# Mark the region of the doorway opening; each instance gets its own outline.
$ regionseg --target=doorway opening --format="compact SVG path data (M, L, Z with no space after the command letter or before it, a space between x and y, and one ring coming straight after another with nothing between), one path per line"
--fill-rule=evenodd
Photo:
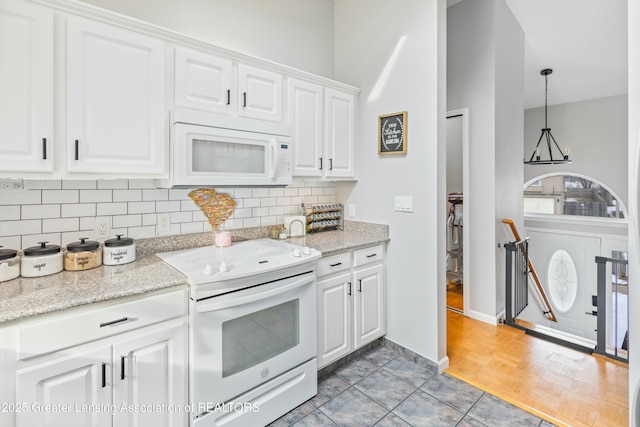
M465 212L464 207L465 188L469 188L467 180L468 152L468 140L469 112L468 107L447 112L446 129L446 177L447 211L446 234L447 238L446 247L446 303L447 309L463 314L468 306L467 300L469 293L464 291L469 289L469 280L464 274L468 261L465 255L465 244L468 240L469 230L464 227Z

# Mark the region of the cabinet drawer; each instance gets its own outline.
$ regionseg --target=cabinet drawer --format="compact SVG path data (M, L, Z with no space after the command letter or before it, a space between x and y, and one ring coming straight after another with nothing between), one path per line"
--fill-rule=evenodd
M40 321L16 326L17 334L17 359L20 360L48 353L135 329L187 314L187 290L180 290L151 296L141 297L127 302L84 307L76 310L69 310L54 314Z
M320 277L329 274L349 269L351 266L350 252L346 252L326 257L322 257L318 262L317 265L317 276Z
M365 248L354 251L354 267L356 267L369 263L377 261L382 261L384 258L384 249L382 244L374 246Z

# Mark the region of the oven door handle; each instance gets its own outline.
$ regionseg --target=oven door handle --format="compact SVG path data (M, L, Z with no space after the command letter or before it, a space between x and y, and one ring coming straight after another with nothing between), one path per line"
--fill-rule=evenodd
M215 298L205 301L200 301L195 304L195 309L196 313L200 313L226 309L243 305L258 301L290 291L299 288L312 284L315 276L306 274L301 276L285 279L286 282L275 288L269 289L264 291L260 291L243 296L234 296L231 298L222 298L224 299Z

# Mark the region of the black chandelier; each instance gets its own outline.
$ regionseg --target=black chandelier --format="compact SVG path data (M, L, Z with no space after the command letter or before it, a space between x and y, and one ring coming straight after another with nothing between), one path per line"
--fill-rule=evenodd
M529 165L535 165L558 164L571 163L569 156L570 148L565 146L561 149L552 134L550 129L547 124L547 107L548 89L547 76L554 71L551 69L544 69L539 73L545 77L545 107L544 111L545 117L545 126L543 129L537 144L533 152L529 161L525 161L524 164ZM542 158L543 150L539 147L544 138L546 142L547 150L549 157L548 159ZM553 156L553 145L557 150L559 157L555 158Z

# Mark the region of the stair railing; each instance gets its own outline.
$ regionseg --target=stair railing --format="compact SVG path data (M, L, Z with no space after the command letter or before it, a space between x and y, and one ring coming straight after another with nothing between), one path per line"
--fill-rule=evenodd
M535 269L529 258L527 256L528 274L534 284L534 288L544 307L543 314L547 316L548 319L554 322L557 322L557 318ZM505 218L501 221L509 226L517 242L521 242L522 240L516 227L512 220Z
M507 243L504 245L506 252L506 274L505 281L506 285L505 298L505 318L504 323L510 326L519 327L519 325L515 323L515 319L528 305L528 237L520 241Z
M621 348L618 348L618 338L617 333L618 321L617 317L618 305L615 304L616 318L613 323L612 327L614 338L613 352L610 351L607 345L607 293L611 292L608 288L607 283L607 279L611 277L607 272L607 264L609 261L612 265L613 276L618 277L617 271L620 265L627 265L628 261L623 259L619 259L596 256L595 261L597 264L597 294L596 298L597 318L597 345L593 352L623 361L628 362L628 335L629 325L627 319L626 332ZM628 299L627 301L627 317L629 312Z

